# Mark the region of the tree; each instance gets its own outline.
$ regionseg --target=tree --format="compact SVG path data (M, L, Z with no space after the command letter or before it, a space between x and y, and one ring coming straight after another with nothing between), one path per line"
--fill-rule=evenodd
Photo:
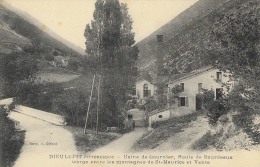
M229 12L225 14L221 13L219 15L216 19L213 27L212 28L215 41L218 41L214 47L218 52L217 58L216 56L214 60L218 60L218 65L221 69L226 70L230 70L234 75L245 78L249 79L258 74L259 52L260 31L259 30L260 26L259 19L259 12L256 8L259 6L259 2L252 0L246 3L242 3L243 1Z
M54 112L65 116L68 124L73 125L82 126L84 122L84 112L87 105L85 102L86 100L86 98L84 94L81 90L77 89L75 90L67 90L56 97L54 97L53 102L53 106L52 104L53 110Z
M34 56L27 54L29 53L21 52L19 53L13 53L9 55L5 55L1 57L0 64L1 65L0 70L0 74L2 75L4 82L5 92L4 92L6 96L10 96L14 97L15 93L15 88L19 82L26 82L34 80L35 78L34 74L38 71L37 62L33 57Z
M255 0L251 0L246 2L242 1L238 1L239 3L227 13L219 13L219 16L216 18L214 26L212 27L213 31L213 36L216 42L213 48L218 54L211 54L214 56L209 58L217 62L216 67L217 67L224 71L230 72L233 79L239 79L246 89L240 93L244 95L250 100L255 101L255 105L252 106L256 112L256 108L260 109L258 105L260 101L260 97L258 96L260 92L260 56L259 52L260 40L260 29L259 12L258 8L259 6L259 2Z
M217 17L213 20L212 33L213 40L211 47L214 52L209 58L211 60L216 62L211 62L218 68L231 74L229 78L239 81L238 85L234 88L232 92L228 94L227 98L231 111L236 111L237 113L234 117L233 121L238 125L247 130L251 133L253 124L254 114L260 114L260 60L260 31L259 8L259 1L255 0L243 1L245 0L237 0L236 6L227 9L227 13L219 12ZM258 143L260 139L258 134L258 139Z
M131 32L133 22L128 12L127 4L119 4L119 0L97 0L95 5L94 20L92 20L91 25L87 24L85 31L86 43L86 52L88 56L88 61L101 80L100 92L101 96L101 107L103 122L109 121L108 124L112 126L116 124L118 116L124 109L124 106L127 101L127 96L130 92L137 75L136 63L138 56L138 48L132 45L135 43L133 31Z

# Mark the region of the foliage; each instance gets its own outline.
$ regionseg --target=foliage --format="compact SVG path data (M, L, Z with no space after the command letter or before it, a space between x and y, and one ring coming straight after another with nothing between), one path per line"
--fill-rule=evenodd
M75 60L71 59L69 59L68 64L68 69L73 71L77 71L78 69L78 64Z
M169 97L169 100L170 106L175 105L176 101L179 97L180 93L183 91L180 85L179 84L175 85L171 90L171 93Z
M246 131L252 127L253 114L260 114L260 108L259 104L260 100L260 70L259 66L260 50L259 48L260 44L260 32L259 9L259 2L255 0L250 0L248 1L239 1L238 5L229 9L229 12L225 13L219 12L217 17L215 19L212 28L212 34L213 40L211 48L216 53L209 56L209 60L216 61L217 59L215 66L225 72L229 72L231 74L231 78L239 80L240 84L236 86L228 96L228 102L231 109L237 113L234 118L234 122Z
M146 110L146 111L150 112L154 110L158 109L158 104L157 99L153 96L146 99L146 104L144 105Z
M39 82L30 81L32 82L22 82L17 85L15 100L18 104L21 104L26 106L35 108L49 112L53 111L52 110L53 99L65 90L57 83Z
M131 31L133 22L128 12L127 4L119 4L119 0L97 0L95 4L94 19L91 24L87 24L85 31L86 43L86 52L88 55L86 62L86 66L90 66L98 75L101 80L101 85L100 90L102 99L101 100L101 116L102 122L108 122L108 124L115 126L118 117L124 110L125 103L129 100L127 94L131 93L131 89L134 84L137 74L136 62L138 57L138 48L132 45L135 43L134 38L134 33Z
M4 88L5 86L4 92L6 96L9 96L14 97L15 95L15 88L19 82L24 81L31 81L35 79L34 75L38 70L37 65L37 61L30 55L26 53L22 52L20 53L14 53L9 55L5 55L1 57L0 63L1 63L0 72L4 80Z
M256 116L258 117L259 113L259 103L256 101L252 101L251 97L252 92L245 87L242 80L238 84L228 96L228 103L230 107L234 112L233 116L233 120L234 124L243 129L246 133L253 141L254 142L258 144L260 143L260 135L256 127L255 126L253 121Z
M64 90L61 85L57 83L41 82L22 82L17 86L18 88L16 93L15 102L26 106L42 110L48 112L59 114L65 116L67 122L71 125L83 126L88 102L86 99L88 99L86 92L81 90L80 88ZM96 105L95 102L95 98L91 105L91 109L95 110ZM92 116L95 117L94 111L93 112Z
M230 12L226 14L219 13L216 23L212 27L213 31L212 33L215 40L215 45L213 45L213 49L217 51L218 53L214 55L210 59L219 61L215 66L219 68L224 71L228 71L232 74L231 78L238 78L246 89L241 93L249 93L248 100L257 102L252 107L257 107L257 104L260 99L258 95L260 90L260 73L259 62L260 31L259 10L259 2L252 0L247 2L236 7L237 8L232 8Z
M34 77L33 76L34 73L37 72L37 61L30 55L23 52L21 53L15 53L1 57L1 69L3 77L8 83L15 83L22 80L29 80Z
M53 111L56 113L64 115L66 118L67 123L71 125L83 126L85 121L85 117L87 106L86 99L87 99L86 95L79 90L67 90L59 95L53 99Z
M50 61L54 61L54 56L53 56L49 54L44 57L46 59L44 60Z
M208 121L210 125L216 126L219 118L221 115L226 114L229 110L229 106L227 102L228 102L224 95L222 95L222 97L218 99L215 99L215 94L213 90L209 90L203 89L203 94L198 95L198 99L199 97L202 101L205 109L205 111L209 119Z
M167 105L167 96L163 95L165 96L163 96L161 101L159 101L157 96L153 96L149 97L146 99L146 103L143 105L139 106L139 109L144 110L150 112L155 110L158 109L158 110L165 109Z
M175 85L171 90L171 91L173 95L173 96L178 97L179 95L182 91L182 87L178 84L179 85Z
M10 153L8 150L11 143L10 142L10 138L14 135L15 131L14 123L8 118L8 111L2 106L0 106L0 142L0 165L3 166L7 166L9 165L10 157Z
M221 144L220 146L219 141L222 135L223 135L223 131L219 132L220 133L212 134L210 131L205 134L198 140L192 144L191 148L194 150L207 150L211 148L213 146L217 148L217 149L221 149Z

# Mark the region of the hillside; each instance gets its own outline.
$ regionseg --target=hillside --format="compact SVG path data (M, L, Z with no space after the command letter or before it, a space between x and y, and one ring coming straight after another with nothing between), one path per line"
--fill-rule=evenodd
M4 7L5 7L10 10L14 12L28 22L34 25L38 28L41 29L41 28L44 24L26 12L14 7L7 3L2 3ZM69 41L65 39L59 35L54 32L46 26L42 31L46 33L52 37L56 39L64 44L68 47L81 54L82 55L86 54L85 53L85 50Z
M40 45L49 50L56 50L63 54L64 55L69 55L80 56L81 54L66 45L60 41L58 40L62 40L64 42L61 37L58 38L56 34L55 39L54 37L43 31L38 27L29 21L35 22L33 23L37 24L37 21L31 17L29 18L28 13L26 17L25 16L26 14L22 15L20 11L20 15L16 14L13 10L15 10L16 9L10 7L10 6L7 8L5 3L0 2L0 16L1 44L0 48L4 48L0 50L3 53L7 53L9 52L7 48L14 49L12 48L16 48L19 50L20 48L24 48L24 46L28 46L28 44L32 45ZM13 46L8 46L11 45ZM48 49L51 48L53 49Z
M212 42L211 34L212 30L211 26L216 22L218 16L222 13L226 13L230 12L234 8L245 4L249 2L245 0L200 0L192 6L186 10L156 31L143 40L136 44L139 48L140 52L138 66L141 71L154 71L155 67L156 57L156 53L161 54L164 58L164 67L168 70L169 74L173 74L187 72L198 68L208 63L206 58L208 54L212 54L212 50L209 49ZM161 48L157 48L156 35L164 35L164 41Z
M12 51L18 51L22 49L23 47L32 45L31 44L31 41L27 38L23 36L20 35L14 31L9 28L8 24L4 21L4 17L5 17L9 14L2 8L1 4L0 7L0 45L0 53L10 54Z
M61 37L48 30L48 33L39 28L40 22L35 19L31 16L21 11L18 11L10 6L6 7L5 1L0 0L0 57L14 53L23 51L34 56L35 60L37 60L37 65L39 69L43 74L39 75L43 80L56 81L58 82L65 81L77 78L80 75L74 75L76 74L65 72L67 71L82 72L82 64L81 64L83 56L77 52L82 52L82 49L75 49L76 46L65 40ZM0 97L3 96L2 92L3 80L0 75ZM47 72L43 70L51 68L54 67L55 71Z

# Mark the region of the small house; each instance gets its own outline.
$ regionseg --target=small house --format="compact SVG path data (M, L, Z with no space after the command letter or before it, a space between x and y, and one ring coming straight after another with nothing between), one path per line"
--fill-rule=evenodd
M198 97L200 93L201 94L203 89L213 90L215 94L216 99L220 98L223 94L228 93L228 87L231 88L236 84L230 79L229 74L221 71L210 66L207 66L191 72L184 74L178 74L172 77L170 81L166 84L168 87L168 96L171 95L171 91L174 86L179 85L181 89L181 91L176 99L175 103L171 105L167 108L163 110L156 110L148 113L149 117L149 125L151 126L153 122L155 122L168 119L172 117L176 117L186 115L197 111L202 109L203 105L202 100Z
M140 78L137 79L135 87L136 91L136 95L138 100L140 104L142 104L146 101L144 100L149 97L154 96L156 89L156 85L151 82L153 81L146 79L144 79L140 77Z

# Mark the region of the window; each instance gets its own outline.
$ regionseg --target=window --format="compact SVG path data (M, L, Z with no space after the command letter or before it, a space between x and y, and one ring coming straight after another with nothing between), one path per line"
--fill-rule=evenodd
M187 108L188 104L188 97L179 97L179 106L186 106Z
M143 97L147 97L151 96L151 90L148 90L148 85L146 82L143 86Z
M184 92L184 83L180 83L181 91Z
M218 82L222 81L222 72L217 72L217 79L216 77L217 82Z
M216 99L218 99L222 97L223 93L223 88L217 88L216 91Z
M202 83L198 83L198 93L201 94L202 92Z
M136 85L135 84L132 88L132 95L137 95L136 89Z

